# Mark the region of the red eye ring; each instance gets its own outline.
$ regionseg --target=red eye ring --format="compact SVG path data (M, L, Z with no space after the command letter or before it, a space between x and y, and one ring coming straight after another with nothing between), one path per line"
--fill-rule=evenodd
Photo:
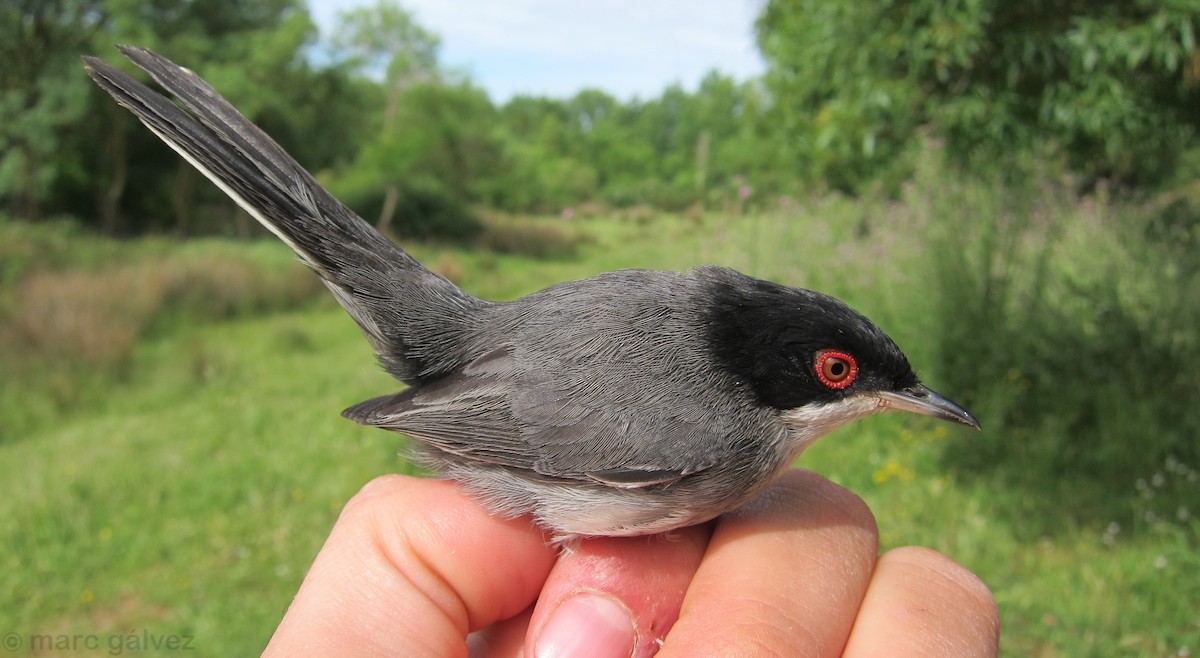
M815 374L822 384L831 389L843 389L851 385L857 376L858 366L855 358L844 352L833 350L825 350L818 353L815 360L814 369Z

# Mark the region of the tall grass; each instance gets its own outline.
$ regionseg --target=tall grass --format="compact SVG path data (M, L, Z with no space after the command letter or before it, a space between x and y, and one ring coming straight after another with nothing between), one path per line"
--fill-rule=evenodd
M963 472L1024 493L1022 506L1012 511L1030 536L1056 532L1069 523L1101 525L1116 521L1132 526L1137 510L1134 482L1161 474L1166 463L1200 469L1200 250L1200 212L1162 232L1162 214L1150 203L1111 204L1103 190L1079 200L1067 180L1048 175L1034 183L964 182L937 166L927 166L908 200L932 220L927 282L938 373L982 417L986 430L980 441L947 444L945 459ZM1200 487L1180 487L1168 494L1180 509L1200 509Z
M40 425L80 409L108 389L108 383L128 376L128 362L138 342L149 335L166 333L182 324L207 322L292 307L317 295L321 284L299 264L263 254L254 244L235 248L223 243L196 241L183 248L165 249L159 240L126 245L84 234L68 223L39 226L0 224L0 238L6 258L5 286L0 287L0 359L5 371L0 387L0 443L14 439Z

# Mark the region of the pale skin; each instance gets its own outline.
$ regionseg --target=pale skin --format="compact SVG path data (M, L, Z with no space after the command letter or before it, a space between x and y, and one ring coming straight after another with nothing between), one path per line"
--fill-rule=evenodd
M560 551L526 518L507 520L489 516L454 483L390 475L371 482L348 503L266 650L268 656L315 655L541 656L671 656L996 656L1000 624L992 594L977 577L938 552L908 546L879 554L875 517L857 496L814 473L793 469L780 478L763 497L710 523L661 536L581 540Z

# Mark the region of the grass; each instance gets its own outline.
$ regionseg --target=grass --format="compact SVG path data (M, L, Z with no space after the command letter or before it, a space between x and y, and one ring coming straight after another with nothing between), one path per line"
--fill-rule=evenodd
M27 440L4 446L3 477L7 488L2 532L7 549L2 578L4 626L43 633L121 633L132 627L156 633L193 633L203 655L241 654L266 643L271 623L287 605L286 590L295 588L342 503L372 475L404 468L395 458L399 437L361 432L338 417L338 409L389 386L370 366L370 353L352 337L358 331L344 318L326 309L190 330L139 346L135 359L136 376L93 414L82 415Z
M126 243L84 235L72 224L60 223L37 227L0 221L0 253L6 260L0 287L0 359L7 375L0 384L0 443L16 440L28 430L53 422L104 395L112 381L130 375L130 360L138 342L150 336L168 335L179 327L293 307L317 296L325 289L294 257L266 242L242 244L202 239L176 245L162 238Z
M397 457L401 436L355 426L337 415L342 408L396 386L373 366L369 348L349 318L327 300L272 314L219 313L177 321L150 318L115 374L80 384L80 403L40 420L0 446L0 629L23 633L191 635L198 655L242 655L263 648L344 502L372 476L408 469ZM1043 494L957 465L946 456L1009 437L978 435L918 418L887 416L867 419L818 442L800 462L855 490L876 510L885 547L919 543L943 551L980 575L992 588L1002 609L1004 653L1016 656L1184 656L1200 647L1200 558L1196 514L1194 464L1170 462L1141 479L1097 481L1112 499L1103 509L1062 509L1046 518ZM777 214L741 217L588 219L571 229L586 233L574 256L545 259L424 244L411 245L414 254L480 296L507 299L554 282L621 267L681 268L718 261L756 275L839 294L894 335L929 383L955 397L933 333L935 301L919 294L928 284L929 226L919 203L875 204L831 197L806 201ZM290 256L280 244L209 243L201 248L264 268L289 267ZM198 246L154 243L96 247L163 263ZM34 389L6 389L14 399L0 413L37 403ZM90 272L107 271L107 258L85 259ZM1023 518L1031 510L1041 514L1033 532Z

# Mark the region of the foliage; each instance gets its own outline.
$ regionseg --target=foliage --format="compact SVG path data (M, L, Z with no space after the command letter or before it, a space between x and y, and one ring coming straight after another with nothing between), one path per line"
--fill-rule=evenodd
M436 77L438 70L437 52L440 45L439 37L418 24L412 14L393 0L381 0L373 6L354 8L340 12L338 27L332 41L333 48L353 66L361 70L380 72L388 85L395 88L409 81Z
M1194 327L1200 325L1200 224L1180 225L1164 235L1158 212L1144 205L1113 205L1101 194L1076 202L1070 182L1047 173L1039 186L1007 187L991 179L969 183L949 180L942 168L923 165L915 188L926 192L914 201L930 217L948 218L932 228L929 289L933 292L930 334L938 348L938 373L980 413L988 430L980 440L948 448L947 459L965 473L985 474L1004 487L1030 491L1029 506L1022 510L1025 533L1055 533L1058 509L1071 508L1073 523L1093 523L1106 519L1128 524L1134 511L1126 499L1113 505L1112 485L1149 477L1171 460L1200 465L1200 409L1184 400L1200 399L1200 344ZM1194 508L1200 498L1178 491Z
M10 119L0 131L9 146L0 168L0 202L16 217L31 219L58 213L72 214L108 234L154 232L247 234L251 225L220 193L85 80L76 55L89 51L112 59L111 42L150 46L197 71L307 166L336 188L349 190L353 206L386 230L409 235L433 232L454 240L475 234L479 224L468 209L475 204L513 211L559 211L590 202L680 210L701 207L744 208L793 189L772 127L766 122L767 96L761 85L710 73L693 93L672 85L658 98L622 102L600 90L585 90L568 99L516 98L498 107L471 82L442 68L438 60L439 37L417 23L410 12L392 0L341 13L335 32L316 45L314 26L298 0L277 0L249 5L219 1L62 0L10 9L11 21L37 27L0 40L26 66L7 75L0 110ZM412 222L413 212L432 212L434 221Z
M617 207L647 205L678 211L693 205L727 206L735 202L742 185L750 185L762 194L790 190L791 180L778 174L774 135L763 123L763 100L760 86L752 82L740 83L712 71L692 94L677 85L669 86L659 98L623 104L600 90L585 90L564 101L527 97L515 97L499 110L510 138L508 154L512 160L510 194L500 202L507 209L552 211L599 198Z
M24 217L39 217L57 177L69 175L66 170L74 163L56 156L62 144L62 132L82 119L86 109L87 87L83 79L67 74L76 61L70 54L88 42L101 24L96 15L99 2L85 0L24 0L0 4L0 58L5 64L0 70L0 202L8 206L14 214Z
M0 53L12 52L6 60L22 65L5 68L0 89L0 136L10 147L0 168L0 200L15 216L32 219L65 211L89 218L109 233L172 227L185 234L203 226L205 208L218 196L207 186L197 185L198 177L144 130L132 130L131 119L85 79L78 56L92 51L108 55L114 42L131 42L162 50L199 68L250 116L269 129L294 128L304 115L291 93L304 87L308 79L321 77L297 63L297 53L314 33L314 27L297 0L250 3L224 1L60 0L6 4L0 15L13 29L0 32ZM139 194L125 194L134 181ZM316 145L328 147L330 143L315 139ZM314 149L298 148L302 155Z
M1073 168L1089 182L1102 178L1133 185L1157 182L1169 175L1176 157L1200 127L1200 53L1195 42L1200 6L1195 0L1163 3L1149 0L1096 2L971 0L880 3L867 0L771 0L758 22L759 43L771 66L766 79L777 101L776 119L781 122L799 171L813 180L827 180L834 188L856 190L898 159L921 126L931 123L959 161L977 164L1032 150L1060 148Z
M6 265L0 277L0 360L5 374L0 383L0 443L16 439L31 428L87 403L84 396L99 382L119 380L127 373L138 342L186 326L294 307L324 290L315 277L281 251L268 258L259 255L265 245L242 245L239 249L197 240L180 247L150 240L133 249L125 243L97 238L67 222L35 226L2 221L0 225L0 261Z
M406 236L464 239L475 235L482 226L468 204L490 202L497 191L491 187L495 171L501 166L501 147L494 133L494 110L483 92L467 84L430 80L406 85L387 101L391 109L384 120L391 123L381 128L374 140L361 149L354 160L330 179L331 189L361 216L376 220L381 229Z
M469 240L482 230L482 221L472 209L437 180L429 177L418 177L395 186L396 195L391 212L393 219L384 231L402 238L441 238L459 241ZM365 169L348 169L336 178L329 181L329 189L350 208L362 217L377 218L381 216L387 203L386 185L375 172Z
M1083 3L978 1L890 3L775 0L766 4L756 27L770 68L764 80L737 81L713 72L693 92L673 84L656 97L622 101L598 89L563 99L517 97L497 106L472 82L444 69L438 59L439 38L394 0L343 12L336 30L320 39L300 0L242 3L225 0L57 0L4 5L0 19L15 29L0 32L0 55L14 64L0 72L0 206L19 219L70 213L110 235L168 230L180 233L248 233L250 224L214 189L86 81L77 64L81 51L110 56L113 41L151 46L196 70L314 172L355 189L371 219L389 230L410 231L399 211L451 203L440 215L453 216L476 204L512 211L558 212L593 201L621 208L745 210L770 206L812 188L894 194L911 175L925 135L945 139L948 152L969 171L997 167L1020 179L1032 154L1065 162L1085 189L1104 179L1128 188L1179 181L1197 171L1184 155L1195 143L1200 104L1195 30L1200 0ZM452 223L434 222L452 237L471 234Z
M577 255L579 246L590 241L585 229L578 226L568 226L563 223L493 213L486 218L485 229L474 243L487 252L501 254L513 254L536 259L567 259Z

